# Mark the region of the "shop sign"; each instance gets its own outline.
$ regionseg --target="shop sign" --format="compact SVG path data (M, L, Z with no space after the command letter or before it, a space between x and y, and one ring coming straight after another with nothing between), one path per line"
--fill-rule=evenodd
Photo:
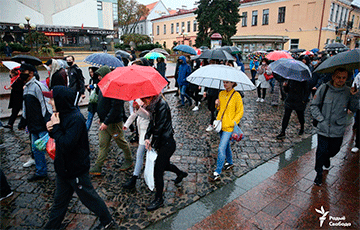
M60 32L45 32L43 33L47 36L65 36L65 34Z

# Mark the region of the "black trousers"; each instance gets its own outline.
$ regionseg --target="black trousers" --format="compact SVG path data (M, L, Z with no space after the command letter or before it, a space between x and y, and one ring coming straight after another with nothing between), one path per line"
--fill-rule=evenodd
M261 86L257 87L257 90L258 98L261 98L265 99L266 95L266 88L263 88L262 90L263 94L262 92L262 98L261 95L261 87L259 87Z
M293 109L291 109L287 107L285 107L285 111L282 123L282 132L285 133L285 131L288 125ZM301 128L302 131L304 128L305 119L304 116L304 111L302 110L296 110L297 116L298 117Z
M3 197L7 195L11 192L11 189L4 174L2 170L0 168L0 177L1 193L1 197Z
M335 156L340 150L343 139L343 137L335 138L326 137L321 135L318 135L318 144L316 152L315 170L318 174L322 174L325 163L329 162L330 158Z
M195 102L195 106L198 106L199 104L200 99L201 101L202 96L200 95L199 94L200 90L198 88L200 87L196 86L195 87L190 85L188 88L188 94Z
M219 96L216 96L206 95L208 105L207 105L209 110L210 110L211 113L210 118L210 124L213 124L213 122L216 118L216 113L215 102L218 97Z
M22 106L21 104L20 106L16 106L12 108L12 110L11 115L9 119L8 124L9 125L13 126L14 123L18 115L20 110L21 110Z
M164 187L164 181L163 177L165 171L170 171L176 173L178 177L182 171L179 169L174 165L170 163L170 159L174 152L175 152L176 146L175 139L171 138L163 145L157 150L158 155L156 160L155 162L154 173L154 177L156 192L156 198L161 198L162 196L163 191Z
M59 229L62 222L65 216L70 201L74 192L75 191L81 201L88 209L96 214L100 219L101 224L105 226L111 222L112 218L105 203L100 197L95 190L91 182L88 171L77 178L71 179L66 179L56 175L56 190L55 192L54 203L51 210L49 220L44 229Z

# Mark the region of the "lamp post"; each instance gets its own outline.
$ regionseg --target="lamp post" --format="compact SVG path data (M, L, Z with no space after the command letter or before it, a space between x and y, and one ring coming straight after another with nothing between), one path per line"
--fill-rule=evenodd
M30 46L30 52L32 52L33 45L32 42L31 33L31 29L35 29L36 27L37 26L33 23L30 24L30 20L31 20L30 16L26 15L25 18L25 19L27 22L26 26L24 24L22 23L19 24L19 28L24 29L27 27L28 31L29 40Z
M182 33L181 33L183 37L182 45L183 43L184 45L186 38L186 36L189 34L185 33L185 27L182 27Z

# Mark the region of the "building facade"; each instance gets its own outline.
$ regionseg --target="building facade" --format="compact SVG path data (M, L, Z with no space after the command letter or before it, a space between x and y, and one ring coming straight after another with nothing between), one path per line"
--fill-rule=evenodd
M101 1L93 0L65 0L61 1L51 0L0 0L1 6L8 6L0 8L0 32L2 40L6 40L10 42L24 42L24 34L28 32L28 28L21 28L20 24L27 26L28 22L24 17L29 16L29 23L36 25L35 30L43 33L50 38L51 43L61 46L98 46L101 41L107 36L112 36L117 33L113 29L113 6L118 0L105 0Z
M148 15L141 17L139 21L135 24L131 24L130 23L129 28L134 28L129 32L131 33L135 33L139 34L148 35L152 40L154 39L153 26L152 20L156 18L158 18L164 15L170 15L169 11L163 3L162 1L158 1L145 6L149 10ZM119 34L122 35L122 31L119 31Z
M353 5L351 0L304 0L300 1L286 0L244 0L241 4L239 12L241 20L237 27L237 34L231 38L234 44L242 48L244 52L251 52L256 50L277 49L283 49L287 50L297 48L301 48L309 50L315 48L323 49L325 45L336 41L346 44L351 48L358 46L359 40L359 8Z
M184 44L192 46L195 45L195 41L197 34L198 29L197 26L196 16L194 13L195 9L188 10L180 9L175 14L161 17L153 20L154 42L157 42L167 48L171 48L175 44Z

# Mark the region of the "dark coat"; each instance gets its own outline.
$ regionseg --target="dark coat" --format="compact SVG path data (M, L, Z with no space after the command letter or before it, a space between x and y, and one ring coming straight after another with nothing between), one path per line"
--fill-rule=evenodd
M166 101L161 98L160 98L158 102L156 104L153 113L152 111L150 122L145 135L145 139L150 139L151 135L152 137L151 145L155 150L159 149L161 145L165 144L169 139L173 139L173 137L174 131L172 126L171 111L169 106Z
M308 86L308 82L306 81L300 82L292 80L288 80L288 83L286 87L284 87L285 92L288 92L287 96L285 100L285 106L291 109L299 111L304 111L306 107L306 105L309 100L310 91Z
M101 122L107 125L114 123L119 123L119 122L123 121L124 113L124 101L116 99L108 98L103 96L101 90L99 90L98 101L97 112Z
M95 88L93 89L90 89L89 92L93 91L94 89L97 94L99 93L99 87L96 85L101 81L98 78L97 74L95 72L94 74L95 78L91 77L90 76L89 85L93 85L96 84ZM97 112L97 107L98 103L90 103L89 101L88 107L88 111L94 114Z
M184 56L180 56L179 59L183 61L180 65L179 68L177 81L179 86L188 85L189 83L186 79L191 73L191 69L190 65L187 64L186 59Z
M11 91L9 105L8 109L13 108L20 108L22 107L23 99L23 89L24 83L19 77L11 86Z
M55 140L56 146L56 153L54 161L55 170L58 176L71 179L88 172L90 167L90 160L89 156L90 152L89 147L88 135L85 122L85 119L78 108L74 106L74 102L76 94L70 89L64 86L55 86L53 90L53 94L56 108L59 113L60 123L53 126L53 128L49 134Z
M84 79L81 69L75 64L74 64L68 69L69 83L69 88L70 88L76 92L80 92L80 94L84 94L85 90L85 86Z
M156 70L165 78L166 68L166 63L163 62L159 62L158 64L157 62L157 66Z

